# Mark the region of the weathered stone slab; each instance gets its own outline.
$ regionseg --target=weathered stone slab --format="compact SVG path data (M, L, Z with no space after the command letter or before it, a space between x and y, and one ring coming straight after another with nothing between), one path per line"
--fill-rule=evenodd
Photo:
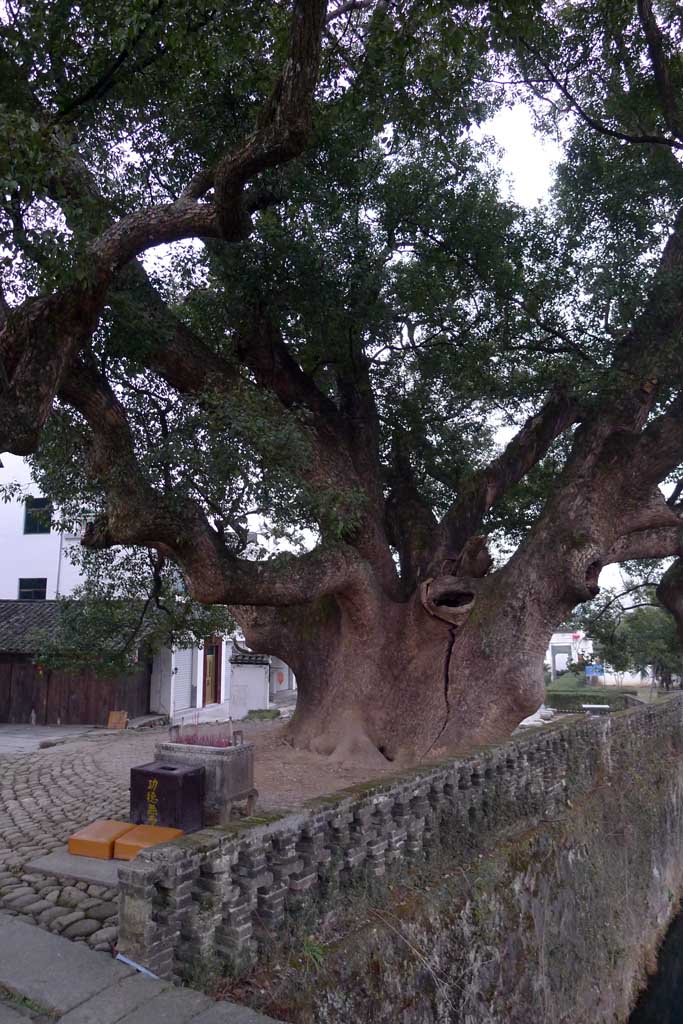
M0 914L0 985L11 992L32 1000L50 1011L63 1014L110 986L133 974L133 969L103 954L95 953L84 945L73 943L6 915Z
M74 1009L61 1019L60 1024L114 1024L130 1013L162 993L173 988L169 983L164 983L139 974L135 974L122 980L119 984L108 988ZM172 1019L169 1015L169 1024Z
M163 992L150 1000L120 1019L120 1024L183 1024L194 1019L197 1015L211 1005L211 1000L201 993L185 989L175 989Z
M24 871L29 873L52 875L105 886L109 888L118 887L118 872L121 862L113 860L101 860L93 858L71 855L66 847L32 861L25 866Z

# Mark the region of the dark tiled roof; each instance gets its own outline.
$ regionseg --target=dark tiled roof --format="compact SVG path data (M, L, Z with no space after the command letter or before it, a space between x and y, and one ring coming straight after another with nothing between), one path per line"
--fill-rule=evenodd
M49 600L0 600L0 652L31 654L35 652L40 643L41 638L53 634L58 625L60 610L60 602Z
M258 665L269 665L269 656L253 653L248 654L233 654L230 659L231 664L239 664L243 665L247 664Z

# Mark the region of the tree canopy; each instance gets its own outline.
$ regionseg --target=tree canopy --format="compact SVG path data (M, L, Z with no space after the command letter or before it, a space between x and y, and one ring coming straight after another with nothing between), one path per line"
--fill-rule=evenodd
M7 1L0 29L0 317L0 447L32 457L39 479L66 519L90 517L83 544L91 551L138 545L180 569L191 597L205 604L228 604L253 646L280 654L298 671L302 693L291 735L323 753L376 750L384 757L421 756L499 734L532 710L542 686L542 655L551 627L596 593L599 570L609 562L683 555L678 486L667 502L660 488L683 462L681 363L683 220L681 10L669 0L604 0L580 5L504 0L424 3L417 0L302 0L224 5L180 0L131 0L118 4ZM516 102L527 106L538 131L556 140L562 154L550 197L533 209L521 208L506 191L489 119ZM244 558L249 514L261 516L284 549L273 558Z

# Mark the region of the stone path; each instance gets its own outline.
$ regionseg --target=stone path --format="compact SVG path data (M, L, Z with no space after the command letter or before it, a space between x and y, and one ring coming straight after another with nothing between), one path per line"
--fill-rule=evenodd
M71 943L58 936L43 932L31 925L0 913L0 1024L20 1024L28 1019L40 1024L136 1024L278 1024L273 1020L243 1006L227 1002L215 1002L201 993L187 989L178 989L167 983L141 975L132 968L108 956Z
M85 940L97 950L109 952L116 942L118 934L118 890L93 885L89 886L82 882L66 884L64 880L34 875L13 876L9 873L0 876L0 905L7 916L30 917L32 921L47 930L74 940Z
M77 741L21 756L0 755L0 910L10 915L29 918L42 928L88 944L99 950L110 950L116 941L118 933L117 889L22 872L25 864L41 855L62 847L72 833L96 817L121 817L127 815L129 762L118 739L95 734L92 738L80 736ZM153 750L154 740L146 737L139 748Z
M52 744L83 735L91 730L91 726L45 726L13 725L2 723L0 727L0 755L28 753L38 750L42 744Z

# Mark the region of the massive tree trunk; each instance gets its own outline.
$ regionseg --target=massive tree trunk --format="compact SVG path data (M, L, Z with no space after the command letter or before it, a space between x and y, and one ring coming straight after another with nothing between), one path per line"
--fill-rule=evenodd
M464 750L507 736L524 717L536 710L543 700L543 658L553 627L571 603L546 586L523 576L522 568L510 567L485 579L445 576L419 586L404 603L378 593L360 609L331 595L304 606L286 609L235 608L249 645L258 651L280 655L295 671L299 688L297 710L287 730L294 744L343 761L402 764Z
M634 474L639 472L633 448L619 441L628 458L614 459L615 443L610 434L582 457L579 440L576 460L527 539L504 567L492 573L483 538L471 537L457 558L444 560L442 572L417 583L403 601L388 595L371 571L349 590L288 608L241 606L233 609L255 651L278 654L294 668L299 686L298 708L288 730L292 743L341 760L403 764L468 750L506 736L543 701L543 658L553 631L576 605L597 595L600 570L611 561L683 551L683 530L660 494L634 493ZM443 544L443 536L437 531L430 549ZM431 545L425 540L425 558Z

